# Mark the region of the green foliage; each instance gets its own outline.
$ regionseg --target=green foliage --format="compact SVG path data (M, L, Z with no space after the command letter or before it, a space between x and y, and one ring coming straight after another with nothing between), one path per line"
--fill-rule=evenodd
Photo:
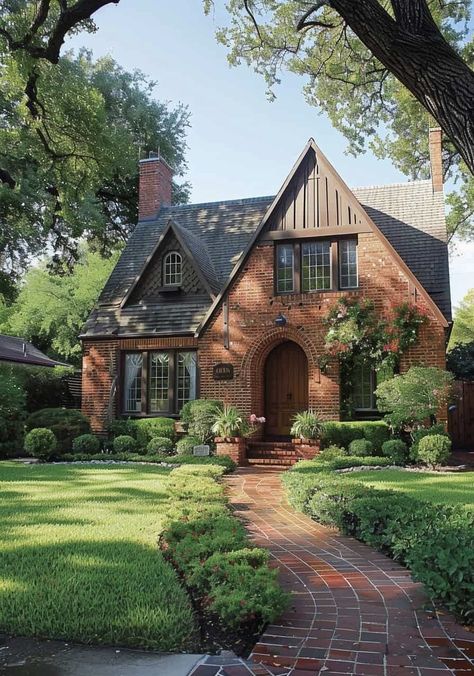
M447 433L444 424L440 423L430 426L432 427L419 427L411 433L412 444L410 448L410 459L416 462L419 460L418 453L419 443L424 436L433 435L443 435L447 436Z
M454 322L449 344L451 349L458 344L474 343L474 288L468 291L456 309L454 315Z
M57 441L55 435L50 429L44 428L33 428L25 435L24 448L25 452L32 456L42 460L49 460L54 456L57 446Z
M176 445L176 451L178 455L192 455L194 446L199 445L201 442L199 438L188 435L179 439Z
M81 453L69 453L61 456L61 460L67 462L99 461L128 462L134 462L155 464L165 463L166 465L187 466L191 466L222 467L225 472L233 472L236 468L236 463L228 456L197 457L182 455L171 456L165 455L151 454L143 455L139 453L126 452L101 453L92 455Z
M408 449L407 445L403 440L399 439L393 439L387 441L383 443L381 449L383 455L389 458L396 464L403 464L407 461L408 457Z
M372 442L376 451L380 450L384 441L388 440L390 436L390 430L387 424L382 421L358 421L336 422L323 422L322 430L321 445L324 448L333 444L347 449L352 440L364 438Z
M409 567L416 578L423 583L432 597L442 601L449 609L466 620L472 612L472 605L469 600L474 595L474 511L461 507L436 505L405 495L397 494L389 490L377 490L357 481L357 475L341 475L333 471L341 468L342 460L329 463L302 462L283 475L283 480L288 490L291 504L320 522L338 527L346 533L380 550ZM371 464L376 458L351 458L361 464ZM381 464L391 461L385 458L376 460Z
M317 22L312 29L298 31L296 27L304 11L300 3L264 1L250 5L254 20L250 20L244 5L238 0L232 0L226 5L229 17L217 32L217 39L228 48L230 65L248 64L264 78L271 98L275 97L275 86L280 83L282 69L301 76L303 94L307 102L327 114L333 126L347 138L349 152L355 156L370 149L378 158L389 158L397 168L412 179L429 179L430 169L427 129L434 122L419 101L374 56L336 11L329 2L310 15ZM443 167L456 191L447 196L451 208L448 217L449 231L466 240L473 239L474 179L452 143L446 137L443 142ZM470 0L463 0L459 3L429 3L429 10L442 35L472 68L473 62L471 19L472 5ZM212 2L205 0L205 7L209 12Z
M72 452L74 453L87 454L91 455L99 453L101 444L99 438L91 434L84 434L77 437L73 440L72 447Z
M451 453L452 444L450 439L445 435L440 435L434 434L425 436L419 441L417 455L419 460L430 467L434 467L437 465L445 464Z
M113 446L114 452L120 454L124 453L128 454L135 453L138 449L138 445L137 441L133 437L126 435L121 435L116 437L113 441Z
M214 421L212 425L212 433L218 437L224 438L245 436L249 430L249 425L243 416L235 407L225 405L222 410L217 408L214 413Z
M135 438L137 431L136 425L136 421L130 418L125 419L119 418L121 419L114 419L110 421L107 427L107 431L109 438L113 439L118 436L125 435L131 436Z
M15 374L14 368L7 365L0 365L0 458L11 455L21 450L23 443L23 425L26 414L25 408L26 404L26 399L24 391Z
M449 400L453 381L453 374L436 367L414 367L410 368L408 372L404 373L382 383L376 389L377 405L380 411L387 412L384 419L395 429L410 428L436 415L439 410Z
M371 441L364 439L355 439L349 443L348 451L349 455L353 456L357 456L361 457L373 455L374 447Z
M186 403L181 410L180 415L182 422L187 425L188 434L199 439L200 443L205 444L213 444L214 435L212 429L215 419L216 410L223 410L223 404L220 400L204 399L198 399Z
M152 454L164 454L162 455L172 454L174 448L174 444L169 438L165 437L154 437L148 442L147 449L147 453Z
M85 416L80 411L72 409L54 408L45 408L34 412L27 417L25 425L26 430L30 430L37 427L45 427L51 430L54 434L57 440L57 450L59 454L70 452L72 448L73 439L83 434L89 434L91 430L89 422Z
M107 253L125 240L137 218L137 157L157 148L174 168L177 178L182 175L186 167L184 156L186 149L185 137L189 116L186 107L158 101L154 94L155 84L138 71L126 72L108 56L94 61L90 52L82 50L76 55L70 52L60 58L57 64L25 57L21 51L11 52L0 37L0 53L2 61L2 92L0 96L0 109L4 123L0 130L0 165L11 177L11 182L0 182L0 256L7 271L10 267L18 274L32 257L41 254L47 245L53 246L55 260L73 262L77 254L77 243L83 235L100 251ZM174 199L180 202L187 200L189 186L174 184ZM0 26L4 25L5 17L1 16ZM24 20L23 7L18 13ZM31 76L34 83L32 95Z
M455 344L449 351L447 354L447 369L452 372L456 380L474 380L474 339L472 342Z
M299 412L294 416L292 426L290 432L293 437L304 439L318 439L321 435L322 427L322 423L319 417L312 411L307 411Z
M333 443L322 450L316 457L317 460L324 462L333 460L337 458L347 456L347 451L342 447L338 446Z
M145 418L134 421L136 432L135 436L139 447L144 450L146 449L149 442L155 437L165 437L174 442L176 437L175 430L175 423L173 419L167 418Z
M80 252L80 256L72 271L61 275L53 274L50 269L51 260L46 260L26 273L21 289L16 299L9 309L7 317L0 326L1 332L24 337L33 342L40 348L69 363L80 363L82 350L78 336L118 258L118 253L106 259L88 250ZM45 375L43 370L36 370L36 376L28 389L37 401L44 392L50 398L54 392L48 390L54 380L53 374ZM57 379L56 390L60 385L62 380ZM38 406L30 406L30 410L35 410ZM42 407L49 402L44 401ZM35 384L40 386L35 390ZM58 404L53 400L52 404Z

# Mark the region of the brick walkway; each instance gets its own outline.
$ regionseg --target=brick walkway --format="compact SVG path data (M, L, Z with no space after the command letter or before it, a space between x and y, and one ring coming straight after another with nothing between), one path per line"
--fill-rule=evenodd
M294 676L354 674L368 676L441 676L474 674L474 636L455 623L451 616L434 614L420 585L413 582L407 570L381 554L357 541L320 525L289 507L284 499L279 470L255 467L239 470L227 478L232 503L238 514L246 523L256 544L267 547L281 570L281 582L293 595L291 606L276 624L268 626L247 662L209 657L191 672L196 676L218 676L269 675Z

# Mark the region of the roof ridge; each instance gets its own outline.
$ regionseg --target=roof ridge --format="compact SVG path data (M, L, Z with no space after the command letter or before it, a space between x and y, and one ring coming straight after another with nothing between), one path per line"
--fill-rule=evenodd
M191 208L207 206L225 205L234 204L252 203L264 201L273 200L275 196L271 195L263 196L243 198L237 198L229 200L222 200L203 202L184 204L168 206L168 210Z
M383 189L399 187L411 187L414 185L420 185L431 184L431 179L421 179L419 180L414 180L402 182L386 184L372 185L367 185L351 187L349 188L353 191L368 189Z

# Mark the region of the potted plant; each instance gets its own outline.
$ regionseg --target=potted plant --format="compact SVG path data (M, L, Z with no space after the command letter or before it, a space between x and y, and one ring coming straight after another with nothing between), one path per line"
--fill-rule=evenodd
M293 424L291 428L291 434L293 437L293 443L298 445L298 450L303 457L307 458L311 458L319 452L320 442L320 438L322 430L322 422L313 411L308 410L297 413L293 419Z
M249 425L245 418L235 407L225 405L222 410L216 409L214 417L214 422L212 426L212 431L215 435L216 451L216 455L228 455L239 465L246 465L246 443L245 436L249 431Z

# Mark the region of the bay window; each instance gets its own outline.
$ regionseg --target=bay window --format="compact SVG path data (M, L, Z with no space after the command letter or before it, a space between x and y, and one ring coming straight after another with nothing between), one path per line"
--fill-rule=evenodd
M123 375L121 380L123 393L122 400L122 407L123 413L133 415L167 415L178 414L184 404L197 397L197 357L195 351L183 350L158 350L141 352L125 353L123 360Z

